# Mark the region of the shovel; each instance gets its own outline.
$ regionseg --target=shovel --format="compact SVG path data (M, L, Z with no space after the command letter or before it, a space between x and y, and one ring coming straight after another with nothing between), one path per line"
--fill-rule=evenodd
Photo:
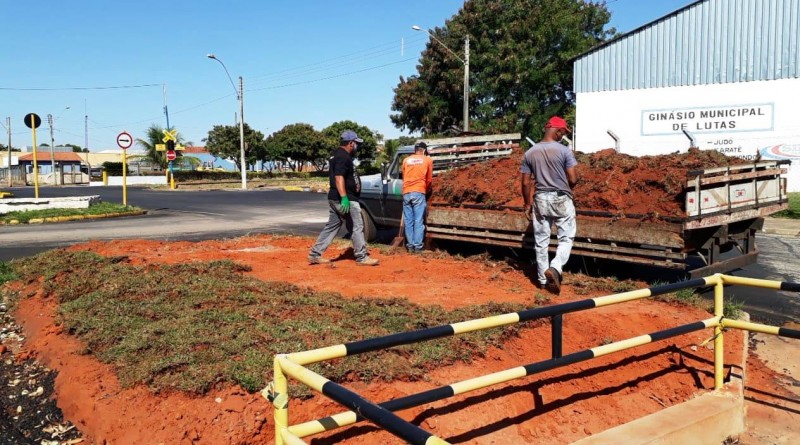
M398 234L393 240L390 246L394 248L401 247L404 243L405 236L404 235L404 217L401 213L401 217L399 230Z

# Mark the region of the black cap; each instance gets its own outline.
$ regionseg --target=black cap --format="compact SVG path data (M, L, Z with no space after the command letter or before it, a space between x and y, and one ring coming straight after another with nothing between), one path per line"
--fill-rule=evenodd
M426 142L420 141L415 144L415 149L427 149L427 144L425 143Z

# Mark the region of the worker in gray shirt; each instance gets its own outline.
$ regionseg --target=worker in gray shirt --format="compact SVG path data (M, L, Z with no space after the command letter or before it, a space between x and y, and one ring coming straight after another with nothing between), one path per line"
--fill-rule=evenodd
M568 260L576 232L576 213L573 201L572 189L577 183L577 162L571 150L558 142L571 131L565 120L554 115L545 126L543 139L534 145L524 154L521 169L521 188L526 216L532 221L535 244L538 284L556 295L560 293L563 267ZM558 245L554 258L549 260L548 248L553 224L557 227Z

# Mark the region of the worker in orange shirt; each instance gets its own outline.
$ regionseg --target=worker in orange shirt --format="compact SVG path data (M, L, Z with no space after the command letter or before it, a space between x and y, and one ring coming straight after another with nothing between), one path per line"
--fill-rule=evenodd
M427 200L430 196L432 191L432 179L433 161L427 155L427 144L421 141L415 144L415 153L407 157L403 162L402 168L403 182L403 215L405 227L406 248L409 253L417 253L423 250L424 220L427 204Z

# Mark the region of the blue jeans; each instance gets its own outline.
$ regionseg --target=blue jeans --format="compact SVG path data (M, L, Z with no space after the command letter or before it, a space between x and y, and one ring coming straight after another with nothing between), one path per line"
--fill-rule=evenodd
M405 227L406 247L409 251L421 251L423 247L423 241L425 228L424 223L424 217L426 209L426 199L425 194L418 192L411 192L403 195L403 215Z
M329 219L312 248L309 256L320 257L329 246L338 233L342 225L346 223L349 228L352 223L351 239L356 260L360 261L368 258L368 254L364 234L364 225L361 213L360 204L356 201L350 201L350 208L349 213L343 214L338 210L341 206L339 201L329 200Z
M532 218L533 222L538 278L540 283L544 285L547 281L544 273L550 266L561 273L563 266L568 260L576 233L576 213L572 197L562 192L548 192L535 192ZM557 227L558 245L555 256L552 261L548 262L549 255L548 251L550 240L552 223Z

